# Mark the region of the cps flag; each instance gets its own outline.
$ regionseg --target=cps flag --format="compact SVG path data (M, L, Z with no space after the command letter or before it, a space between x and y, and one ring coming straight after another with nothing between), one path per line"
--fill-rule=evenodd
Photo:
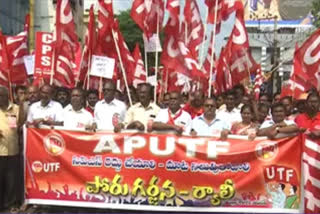
M37 32L36 35L36 39L35 60L35 67L34 78L36 82L46 80L49 82L51 72L52 68L52 64L53 46L53 34L51 33L41 32Z
M104 132L94 133L73 131L38 129L26 129L26 163L25 197L27 203L74 206L166 211L249 212L298 212L301 197L300 182L300 156L287 154L301 154L301 141L299 137L287 138L275 141L263 139L252 141L231 138L225 141L214 138L188 137L171 135L145 134L140 133L130 134L125 133L117 134Z

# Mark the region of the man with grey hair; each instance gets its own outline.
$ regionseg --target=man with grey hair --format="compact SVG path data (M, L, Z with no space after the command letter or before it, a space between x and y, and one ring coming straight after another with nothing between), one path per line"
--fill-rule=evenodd
M9 102L9 93L7 89L3 87L0 87L0 211L10 207L16 203L17 195L17 178L19 166L19 152L18 133L18 129L19 107L15 104Z

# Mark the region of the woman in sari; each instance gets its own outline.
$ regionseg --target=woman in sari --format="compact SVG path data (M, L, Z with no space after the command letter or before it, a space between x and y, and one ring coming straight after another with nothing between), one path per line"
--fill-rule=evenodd
M233 124L231 130L231 134L236 135L245 135L249 136L249 139L254 139L256 135L255 135L259 125L253 122L254 115L254 111L251 105L243 105L240 112L241 113L242 121L237 123Z

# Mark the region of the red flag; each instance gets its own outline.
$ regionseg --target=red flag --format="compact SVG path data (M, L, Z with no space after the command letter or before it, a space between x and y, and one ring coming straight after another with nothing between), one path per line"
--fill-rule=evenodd
M305 182L304 183L304 213L320 213L320 187L319 183L320 179L320 144L319 140L309 139L305 139L303 146L303 152L302 156L303 160L303 168L304 172L303 173Z
M194 57L198 58L198 56L199 48L203 41L204 32L203 23L202 25L201 15L197 4L195 0L189 0L185 2L184 15L185 19L184 23L186 26L181 30L186 30L188 31L183 33L187 33L187 41L185 41L187 46L192 53Z
M207 23L211 24L215 24L216 30L217 35L220 31L222 19L222 12L223 0L205 0L205 4L206 4L208 8L208 12ZM216 6L217 4L217 8ZM215 19L216 17L216 21Z
M114 55L115 51L115 48L114 43L112 39L112 33L111 29L113 24L114 19L112 1L108 0L107 1L101 0L99 0L98 5L98 45L98 49L97 53L100 55L105 55L106 53L108 57L112 57L110 53L109 52L113 53ZM115 53L114 58L116 55Z
M3 36L1 30L0 33L0 85L1 85L8 88L9 86L9 75L8 77L9 71L9 67L7 55L6 50L6 40L4 34Z
M98 0L98 24L97 39L95 47L92 54L102 56L106 56L110 58L115 58L115 65L113 77L114 80L118 79L118 69L117 54L113 37L112 32L112 28L114 21L113 4L113 0ZM101 82L99 77L94 76L90 76L89 87L95 89L100 90L100 83L104 84L105 80L103 77ZM84 84L88 84L87 82Z
M300 95L301 95L313 86L309 83L309 78L307 74L303 72L301 65L301 61L298 56L299 50L298 44L296 44L293 62L293 70L288 81L285 81L282 86L281 93L281 97L287 96L291 96L295 98L295 99L299 99Z
M174 15L176 19L177 17L177 20L180 14L180 11L179 0L167 0L167 3L166 8L173 17Z
M301 67L301 72L297 73L296 76L299 77L306 82L308 82L309 83L305 85L309 87L304 89L307 90L312 86L313 86L319 90L320 88L320 29L319 29L311 35L296 52L297 66L298 62Z
M200 71L200 67L196 58L193 54L184 43L184 39L182 35L179 31L179 20L175 16L171 16L165 28L166 36L164 44L164 50L161 56L161 61L166 69L173 69L178 72L190 78L197 80L204 77L203 73Z
M144 62L143 62L139 46L139 44L137 43L133 52L133 54L132 54L135 61L135 68L134 70L132 80L133 78L133 84L136 88L139 83L141 83L146 82L147 74L144 67Z
M6 46L8 58L8 60L10 67L10 75L11 83L16 84L26 84L27 82L27 75L26 68L24 62L24 56L28 55L28 42L29 20L29 15L27 15L25 19L25 24L24 31L15 36L7 36L6 39Z
M215 88L217 93L219 94L223 93L232 88L232 82L230 70L229 66L226 61L227 54L225 49L223 49L220 54L219 60L217 65L216 80L215 84L216 88Z
M157 32L157 25L159 26L159 30L160 30L162 25L164 14L164 4L163 0L134 0L131 11L131 17L149 39L153 34Z
M230 16L233 11L234 13L234 11L239 9L239 6L243 8L242 3L241 1L235 0L223 0L222 6L221 17L225 22Z
M241 1L231 0L205 0L205 4L207 5L208 9L208 13L207 22L211 24L215 24L216 26L216 31L217 35L219 33L221 28L221 24L222 20L226 20L230 17L231 13L235 11L237 6L236 5L239 1L242 5L242 2ZM217 9L216 7L217 4ZM215 19L216 16L216 21Z
M113 39L114 39L117 44L118 48L119 46L120 56L116 55L119 62L120 61L119 57L121 57L122 62L125 70L128 84L131 85L133 81L132 76L133 78L133 74L135 67L135 61L132 56L130 51L127 46L118 25L118 21L116 19L112 28L114 35ZM124 78L119 78L122 79Z
M118 57L112 33L112 28L114 24L114 20L112 1L108 0L99 0L98 7L98 36L96 49L93 54L105 56L112 58L116 60L113 78L115 81L118 77L117 70L117 59Z
M207 53L207 55L203 64L202 71L204 73L205 77L202 82L203 87L204 91L209 85L210 71L211 67L211 63L212 63L212 80L213 90L217 89L216 88L215 81L216 83L216 71L217 63L218 63L216 59L215 53L213 53L213 57L212 62L211 61L213 49L212 48L212 43L213 37L212 35L211 39Z
M214 50L212 48L213 36L211 36L211 40L209 44L207 55L203 64L203 71L206 77L209 78L210 72L211 61L212 53ZM213 63L212 61L213 65L212 64L213 68L213 73L216 73L214 72L216 65L216 57L214 52L213 54Z
M53 83L58 86L62 86L71 88L74 87L75 81L74 75L75 63L75 53L77 49L78 39L72 14L72 10L68 0L58 0L57 5L56 26L55 35L56 37L54 45L54 67Z
M226 46L225 52L226 56L225 55L226 62L229 66L232 82L232 86L242 83L246 80L250 80L250 76L255 73L259 66L258 65L253 58L250 51L247 31L245 25L243 15L244 15L243 6L241 2L237 2L238 7L236 15L235 24L233 30Z
M81 61L80 71L78 77L77 76L77 81L84 81L87 76L88 76L89 68L89 58L90 60L92 56L95 48L96 46L96 33L95 22L94 9L93 5L92 5L89 12L89 18L88 27L85 38L85 44Z

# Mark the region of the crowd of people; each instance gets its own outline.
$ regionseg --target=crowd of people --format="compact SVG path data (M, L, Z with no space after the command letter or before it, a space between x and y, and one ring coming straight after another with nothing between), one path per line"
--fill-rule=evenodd
M8 89L0 86L0 200L0 210L7 208L22 201L22 184L19 192L19 184L23 183L23 176L21 168L23 144L21 127L60 127L70 130L97 131L112 131L116 133L132 130L139 132L146 132L167 133L179 135L204 136L214 136L226 140L229 135L238 135L247 136L250 141L259 136L265 136L271 139L304 132L314 138L320 138L320 98L317 90L309 90L302 99L296 100L289 96L283 97L278 93L271 97L266 94L260 94L259 99L255 99L253 95L247 93L241 84L223 94L207 98L202 90L196 90L187 94L174 91L164 94L158 103L153 101L153 87L147 83L142 83L130 91L133 105L129 106L127 96L116 89L115 83L110 79L103 84L103 98L99 99L99 93L96 89L86 91L81 88L68 89L64 88L58 88L45 84L39 88L33 85L15 87L14 94L11 102Z

